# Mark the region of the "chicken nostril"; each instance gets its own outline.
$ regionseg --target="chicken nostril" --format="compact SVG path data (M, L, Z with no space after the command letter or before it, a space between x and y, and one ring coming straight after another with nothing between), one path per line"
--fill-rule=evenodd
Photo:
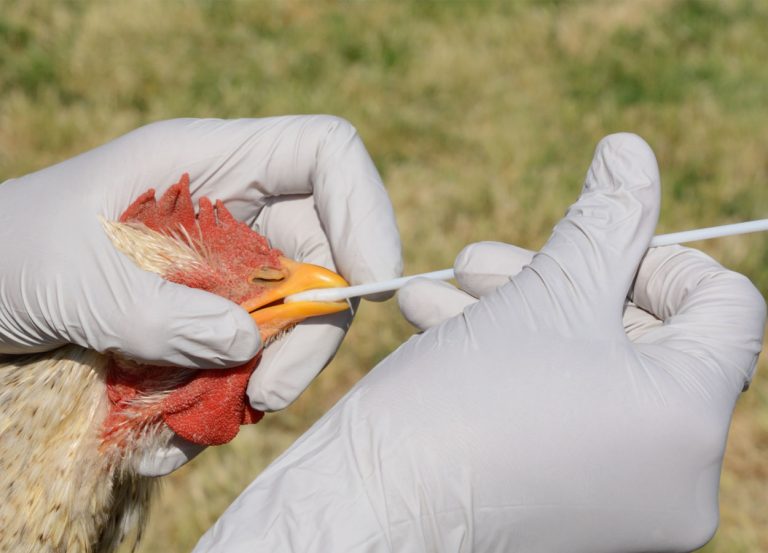
M284 280L286 277L285 273L279 269L271 267L261 267L250 274L250 281L256 284L261 283L271 283Z

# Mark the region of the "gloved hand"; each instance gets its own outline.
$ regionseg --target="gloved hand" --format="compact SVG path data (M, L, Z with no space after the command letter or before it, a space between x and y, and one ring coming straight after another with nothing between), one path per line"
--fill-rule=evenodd
M647 251L659 210L659 174L653 153L638 136L623 134L606 138L598 147L581 195L540 252L531 259L521 250L501 248L499 263L477 253L498 246L478 246L464 252L458 278L479 300L443 289L431 296L440 302L464 303L462 313L442 322L441 307L429 309L412 297L404 302L407 314L432 328L406 342L357 384L342 400L246 489L198 544L196 552L325 551L618 553L692 550L707 541L716 527L718 482L728 426L735 401L753 374L763 335L765 302L750 282L695 251L676 247ZM628 337L621 320L629 291L637 308Z
M373 164L354 128L344 120L328 116L292 116L262 119L224 120L171 120L145 126L100 147L53 166L0 185L0 257L4 271L0 286L0 355L48 351L69 342L102 352L111 351L145 362L207 368L235 366L253 357L261 347L258 330L246 311L220 297L165 281L156 275L139 270L112 246L102 229L97 216L115 220L137 196L153 186L161 193L187 171L190 175L192 196L222 199L236 217L251 224L289 257L334 269L352 283L391 278L401 274L400 242L389 199ZM348 311L302 324L266 349L247 390L253 407L269 411L282 408L294 400L334 355L352 318Z

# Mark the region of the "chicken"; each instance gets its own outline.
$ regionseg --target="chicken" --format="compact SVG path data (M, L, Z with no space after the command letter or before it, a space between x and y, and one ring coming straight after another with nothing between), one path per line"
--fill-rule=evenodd
M241 424L257 422L264 414L251 408L244 391L259 358L232 369L197 370L143 365L133 361L71 345L46 353L0 359L0 488L4 500L0 504L0 552L107 553L132 534L139 540L156 479L141 476L136 469L143 456L164 446L176 435L199 445L219 445L233 439ZM345 286L347 282L329 270L288 260L248 226L234 219L223 205L201 197L196 217L186 174L156 202L153 189L140 196L117 221L104 221L104 228L114 245L141 268L156 273L168 280L224 296L246 309L258 324L265 344L302 319L347 309L347 303L282 303L282 298L309 288Z

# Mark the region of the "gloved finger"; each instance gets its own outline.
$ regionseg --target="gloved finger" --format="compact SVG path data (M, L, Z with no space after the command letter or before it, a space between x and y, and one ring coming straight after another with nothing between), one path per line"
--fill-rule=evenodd
M264 350L260 364L250 379L247 391L252 407L265 411L273 411L281 409L293 402L332 359L341 343L352 320L353 312L350 310L310 319L299 324L292 330L273 342ZM273 246L281 250L288 256L296 260L320 265L332 270L336 270L331 252L331 247L315 210L315 205L312 196L284 196L271 199L260 214L255 223L256 230L266 236Z
M194 368L214 368L236 366L253 358L262 346L257 327L247 312L228 300L207 292L171 283L154 274L138 269L129 259L118 252L106 250L95 263L92 274L110 274L108 278L89 283L79 283L81 303L73 313L77 320L64 322L68 331L67 340L102 352L111 351L140 362L159 365L175 365Z
M299 324L295 328L271 343L265 348L260 364L249 380L247 391L251 406L261 411L270 412L282 409L291 404L309 385L334 357L348 329L351 316L343 313L338 313L314 318Z
M707 366L717 378L724 378L736 388L740 390L751 381L761 347L765 324L766 308L764 299L751 282L742 275L728 270L700 251L677 246L650 249L642 261L633 290L634 303L665 323L646 333L639 341L644 344L661 345L694 358L698 371Z
M98 155L89 157L87 165L94 166L96 156L102 162L114 158L119 167L131 164L141 166L141 171L128 167L129 176L123 177L131 184L115 195L112 189L106 198L116 215L137 194L154 185L162 191L187 171L191 176L190 188L195 199L203 195L223 200L235 217L251 223L271 196L313 194L316 208L332 249L333 258L341 274L353 284L394 278L402 272L401 248L391 203L377 171L354 127L345 120L331 116L289 116L260 119L214 120L183 119L159 122L139 129L99 149Z
M639 136L623 133L607 136L598 145L580 197L556 226L551 237L530 265L532 271L524 271L517 285L533 287L524 292L532 296L536 288L559 310L573 315L572 321L588 318L607 323L620 330L620 318L625 299L639 262L651 239L658 217L660 195L658 167L652 150Z
M410 281L399 291L397 297L400 310L407 321L422 331L437 325L448 319L461 313L466 306L475 303L477 299L446 282L423 278L418 278Z
M454 266L457 281L461 289L477 298L488 294L507 282L521 271L524 266L530 264L535 252L512 245L499 242L486 241L468 245L460 252L455 261Z
M171 441L165 446L150 449L139 459L135 468L138 474L148 477L155 477L164 476L176 470L193 459L204 450L206 446L195 444L184 439L175 434Z

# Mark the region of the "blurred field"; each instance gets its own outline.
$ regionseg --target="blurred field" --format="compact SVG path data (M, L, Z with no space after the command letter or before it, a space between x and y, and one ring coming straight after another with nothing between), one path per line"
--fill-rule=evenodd
M321 112L342 115L357 125L389 188L403 235L407 273L448 267L463 244L494 238L537 249L578 191L595 144L606 133L627 129L642 134L655 149L662 169L664 197L660 233L768 216L768 3L671 0L506 2L153 1L111 2L0 0L0 181L61 160L150 121L178 116L229 117ZM212 450L168 479L139 552L187 552L239 491L366 372L412 332L391 303L364 306L339 356L304 397L288 410L244 431L231 445ZM741 398L732 427L721 488L721 527L706 553L755 553L768 551L768 372L764 361L751 390ZM725 264L744 273L768 294L768 242L764 234L702 243L702 248Z

